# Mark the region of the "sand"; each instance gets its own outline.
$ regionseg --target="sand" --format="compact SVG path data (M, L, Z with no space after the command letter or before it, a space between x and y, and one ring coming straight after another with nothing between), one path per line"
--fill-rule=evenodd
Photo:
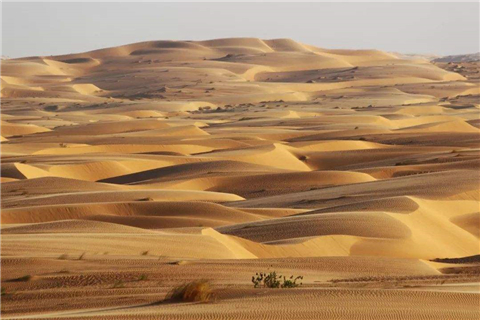
M319 48L287 39L266 40L245 38L201 41L152 41L70 55L2 60L1 185L1 242L2 319L34 318L57 319L478 319L480 315L480 221L479 92L478 62L431 62L374 50L334 50ZM174 286L200 279L210 280L217 298L209 303L174 303L163 299ZM304 276L303 285L292 289L254 289L250 280L256 271Z

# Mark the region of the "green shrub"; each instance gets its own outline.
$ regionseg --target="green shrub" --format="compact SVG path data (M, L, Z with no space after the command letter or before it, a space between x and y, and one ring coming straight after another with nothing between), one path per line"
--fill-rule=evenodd
M293 275L288 279L286 279L284 275L283 279L283 283L281 285L282 288L292 288L297 287L303 283L297 283L297 280L303 280L303 276L299 276L295 277Z
M268 288L290 288L297 287L303 283L297 283L297 280L303 280L303 276L299 276L295 277L292 275L288 279L284 276L278 275L275 271L268 273L256 273L255 276L252 276L252 283L254 284L254 288L257 288L261 286Z

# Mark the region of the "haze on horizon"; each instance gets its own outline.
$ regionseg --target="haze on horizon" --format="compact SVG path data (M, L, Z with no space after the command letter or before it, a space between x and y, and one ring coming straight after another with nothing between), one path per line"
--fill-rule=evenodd
M87 51L137 42L153 40L199 40L234 37L256 37L264 39L291 38L297 41L325 48L376 49L393 52L444 55L475 53L479 51L479 2L471 3L176 3L2 3L2 55L12 58L41 55L56 55Z

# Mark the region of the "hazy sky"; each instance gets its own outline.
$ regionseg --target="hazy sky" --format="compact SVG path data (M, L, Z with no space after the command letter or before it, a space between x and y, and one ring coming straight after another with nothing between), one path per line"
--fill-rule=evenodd
M479 52L479 2L467 3L2 3L2 55L13 57L66 54L149 40L198 40L229 37L290 38L305 43L327 48L377 49L407 53L430 53L443 55Z

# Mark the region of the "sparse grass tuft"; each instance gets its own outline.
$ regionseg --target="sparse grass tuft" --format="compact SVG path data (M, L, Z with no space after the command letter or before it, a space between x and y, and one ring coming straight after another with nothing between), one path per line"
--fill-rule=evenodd
M149 251L145 251L140 254L145 256L146 255L148 255Z
M6 296L7 295L7 291L5 287L2 286L1 289L1 296Z
M198 280L173 288L168 294L166 299L168 300L182 302L207 302L216 297L211 286L210 282L206 280Z
M68 254L63 254L59 256L58 259L63 260L64 260L68 259Z

